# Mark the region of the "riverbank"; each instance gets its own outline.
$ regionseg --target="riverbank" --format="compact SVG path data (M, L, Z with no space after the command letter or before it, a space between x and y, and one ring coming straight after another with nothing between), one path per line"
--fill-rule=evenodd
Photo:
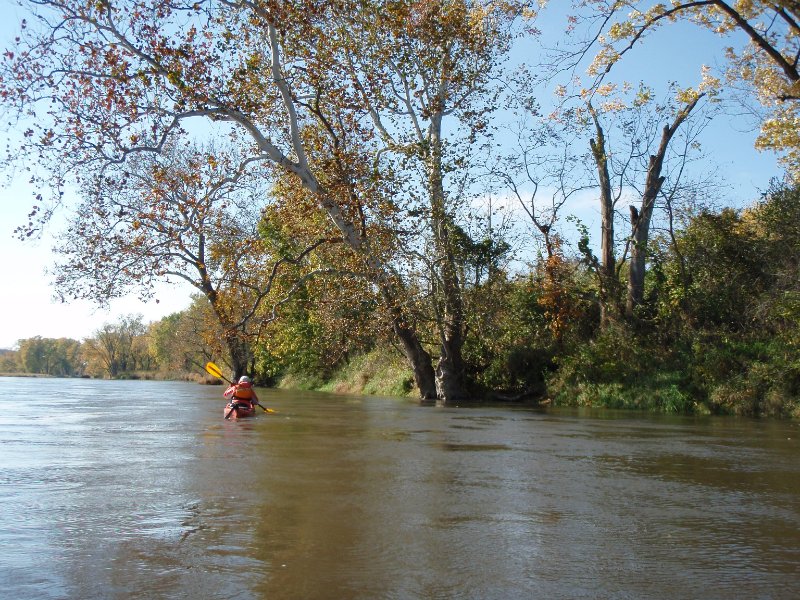
M739 384L712 386L710 378L705 381L711 393L688 373L670 364L649 371L643 369L637 372L621 367L618 374L605 368L606 364L595 356L579 356L563 362L559 369L546 374L544 383L535 392L505 396L500 392L488 390L474 399L492 403L522 402L552 406L623 410L654 413L706 415L710 414L800 419L800 400L786 389L770 388L767 382L752 376L744 380L741 375L731 375L731 381ZM326 378L315 375L291 373L279 379L276 387L289 390L302 390L368 396L418 397L418 390L414 387L412 374L401 357L384 349L378 349L356 357Z
M596 360L565 362L558 371L549 374L546 383L537 393L505 395L489 390L472 398L476 402L505 404L512 402L553 406L636 411L644 413L661 413L707 415L715 414L800 419L800 400L788 393L779 394L752 376L745 381L739 376L740 385L716 389L713 395L700 393L684 373L677 369L660 368L651 373L640 372L634 377L610 377L601 369L592 370L588 365L604 364ZM356 356L326 377L316 373L288 373L277 379L274 387L285 390L326 392L341 395L418 398L418 392L413 383L413 377L401 356L385 349L377 349L365 354ZM186 381L204 385L223 385L222 381L207 374L198 372L168 373L153 370L121 374L115 380ZM4 372L0 376L50 378L54 376L19 372Z
M55 376L45 374L41 374L20 372L0 372L0 377L16 377L39 378L52 378Z
M175 374L169 374L160 372L148 371L141 371L132 373L123 373L116 377L91 377L87 375L83 376L64 376L39 373L15 372L0 372L0 377L14 377L33 378L54 379L58 378L63 379L87 379L110 380L132 380L155 381L181 381L192 382L204 385L222 385L223 381L206 374L185 373Z
M325 378L316 374L296 373L288 373L279 378L276 387L283 389L330 392L328 393L370 396L412 397L418 396L411 372L401 357L378 349L366 354L357 356Z

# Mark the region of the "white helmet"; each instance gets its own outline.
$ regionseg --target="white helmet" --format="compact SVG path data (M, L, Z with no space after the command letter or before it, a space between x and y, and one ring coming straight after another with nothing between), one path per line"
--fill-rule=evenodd
M239 383L249 383L251 382L250 378L246 376L241 376L238 382Z

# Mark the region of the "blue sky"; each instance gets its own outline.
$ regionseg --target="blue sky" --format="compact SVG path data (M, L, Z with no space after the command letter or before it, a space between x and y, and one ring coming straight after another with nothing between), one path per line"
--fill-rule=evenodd
M0 328L0 348L12 347L17 340L34 336L83 338L89 336L104 323L116 321L121 315L141 313L146 321L155 320L187 307L192 288L186 284L158 289L158 302L143 303L132 297L113 302L108 309L101 309L87 302L74 302L67 305L53 301L46 268L55 261L50 249L53 239L48 235L38 241L19 242L11 235L14 228L25 221L30 208L33 189L23 182L17 181L11 186L0 189L0 251L4 259L0 264L0 312L3 316ZM638 81L637 73L647 73L654 85L672 80L697 83L701 64L714 66L723 60L722 47L731 42L719 39L709 32L687 25L673 25L652 35L647 43L627 56L623 67L614 72L615 77ZM752 148L756 133L740 117L723 115L717 118L704 135L704 146L710 157L708 168L717 168L726 186L725 200L740 207L750 202L766 187L770 178L780 174L774 154L757 152ZM13 39L22 13L10 0L0 0L0 41L4 47ZM561 17L555 11L545 14L540 26L549 44L561 38ZM576 212L593 231L597 214L591 197L566 212ZM522 46L516 50L519 56L534 52L532 47Z

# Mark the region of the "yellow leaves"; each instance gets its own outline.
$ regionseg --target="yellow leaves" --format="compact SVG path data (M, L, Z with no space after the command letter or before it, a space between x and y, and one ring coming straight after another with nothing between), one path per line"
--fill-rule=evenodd
M478 33L484 30L485 24L491 17L490 7L479 4L471 9L468 13L469 27L473 32Z
M679 89L676 93L675 97L677 101L683 104L689 104L693 102L698 98L700 94L697 89L691 87Z
M800 117L797 106L793 103L782 106L783 110L773 113L772 117L763 122L760 133L755 144L756 148L760 150L770 150L784 153L780 161L787 169L790 176L796 181L800 181Z
M737 0L734 4L734 9L744 18L749 19L757 16L759 12L763 11L763 8L757 8L753 0Z
M696 87L676 88L675 98L677 102L687 105L697 101L700 97L704 95L713 100L719 93L721 86L720 80L712 75L709 67L703 66L702 68L701 81Z
M684 0L670 0L670 3L656 3L642 12L635 10L626 19L610 25L606 31L606 39L598 38L600 49L588 71L591 76L602 76L620 57L614 45L619 42L620 51L627 51L626 41L638 38L668 21L685 20L720 35L728 35L740 46L723 49L727 62L726 83L733 87L749 86L761 104L773 112L763 123L756 147L785 153L782 161L795 176L800 176L800 137L798 133L798 111L794 106L800 102L800 72L796 59L800 52L800 28L787 14L796 4L785 1L769 2L762 0L723 0L697 3ZM701 81L697 86L678 89L674 99L683 104L693 103L702 93L715 103L724 83L704 66ZM611 5L608 15L627 6L635 7L646 3L619 1ZM633 104L648 102L649 98L639 96Z
M167 74L167 80L173 85L177 87L182 87L182 81L180 73L172 71Z
M643 106L647 104L651 101L653 96L651 88L641 85L634 98L633 102L633 106L638 108Z
M611 83L602 84L595 88L581 90L580 95L584 101L592 104L597 113L611 113L623 111L632 107L638 107L649 101L649 90L645 94L643 85L632 101L630 98L631 86L628 81L621 84ZM575 115L579 120L588 119L588 114L583 114L584 110L579 108ZM602 100L598 103L597 98Z
M595 91L596 94L602 97L607 97L616 91L617 87L616 84L611 83L607 83L599 86Z
M245 64L247 69L253 71L257 71L262 65L264 61L264 55L260 53L255 53L250 55L247 59Z
M712 97L717 95L721 89L722 85L720 79L712 75L710 67L704 65L701 70L701 81L698 87L698 91L706 94Z
M621 111L626 108L626 104L621 98L615 98L602 103L601 102L600 108L602 112L608 113Z
M587 73L591 76L595 76L599 75L606 70L612 65L619 60L620 56L619 52L614 48L610 46L604 46L597 54L587 70Z
M631 19L637 21L646 23L654 21L669 10L665 4L657 4L652 6L646 11L641 13L637 11L631 15ZM673 1L673 5L676 3Z
M779 107L785 97L792 97L790 91L793 87L791 83L787 81L785 77L771 65L764 65L762 64L755 69L752 74L752 85L754 86L761 104L765 106L770 106Z
M609 28L609 36L614 40L625 39L634 35L636 31L636 27L632 21L616 22Z

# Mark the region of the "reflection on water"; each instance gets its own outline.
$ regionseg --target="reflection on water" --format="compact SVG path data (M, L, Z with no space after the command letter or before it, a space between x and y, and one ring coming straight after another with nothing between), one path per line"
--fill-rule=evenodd
M402 400L259 391L263 403L279 412L244 421L221 419L221 389L182 383L0 379L0 591L8 598L454 598L800 598L800 459L798 423L708 418L697 419L515 408L439 408ZM34 413L26 399L41 399Z

